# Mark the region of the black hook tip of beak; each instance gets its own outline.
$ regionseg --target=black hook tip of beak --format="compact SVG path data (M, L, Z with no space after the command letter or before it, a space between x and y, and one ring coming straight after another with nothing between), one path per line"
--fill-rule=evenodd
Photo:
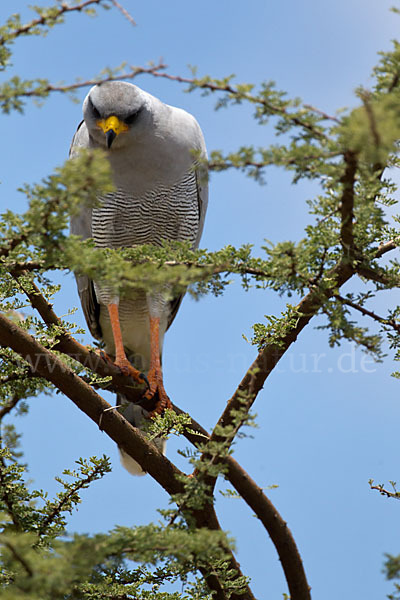
M108 149L112 147L111 146L113 142L117 135L114 130L110 129L105 133L107 146Z

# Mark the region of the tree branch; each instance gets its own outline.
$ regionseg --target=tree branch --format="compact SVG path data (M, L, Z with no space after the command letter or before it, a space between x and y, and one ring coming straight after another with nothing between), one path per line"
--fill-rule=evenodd
M304 328L323 305L354 273L353 262L354 247L353 226L354 186L357 163L354 152L347 151L344 156L345 166L345 171L342 178L343 188L341 202L341 213L342 217L341 236L343 251L343 258L326 275L300 302L295 309L295 314L299 315L295 325L291 328L278 339L265 346L247 371L234 394L228 402L210 437L210 448L216 443L222 444L227 453L239 429L243 423L251 407L269 375L282 357ZM214 456L205 449L202 456L202 461L217 464L222 461L219 456ZM212 490L215 486L217 477L206 475L205 480ZM241 411L244 418L237 419Z
M375 254L375 258L379 258L384 255L384 254L397 248L398 246L398 242L397 244L394 240L390 240L389 242L384 243L379 246Z
M4 502L5 506L7 507L7 511L16 529L20 529L20 518L16 513L14 509L15 504L9 494L10 489L5 476L6 468L7 468L4 457L0 455L0 493ZM2 441L0 435L0 447Z
M266 528L278 552L288 583L289 590L293 599L300 600L309 600L309 588L296 544L285 522L279 514L277 510L263 493L261 489L256 485L235 460L228 456L224 460L228 467L227 477L232 484L248 505L252 508ZM101 359L94 353L89 351L68 334L64 333L60 338L56 348L75 358L101 376L110 375L114 370L112 386L115 392L123 392L129 401L139 402L143 390L127 387L126 377L120 375L119 370ZM40 292L36 285L32 284L32 292L24 290L31 302L33 307L37 310L46 324L50 325L61 325L60 321L50 305ZM210 438L209 434L197 423L192 419L189 429L196 430L199 435L185 432L185 437L195 445ZM174 411L178 414L185 413L179 408L174 405Z
M227 471L224 475L260 520L268 533L275 547L280 559L292 600L311 600L310 590L301 557L291 532L286 523L276 508L266 496L263 491L237 462L232 456L225 456L222 461L227 467ZM198 423L193 418L184 433L185 437L195 446L203 445L205 441L210 439L208 432ZM178 415L186 413L174 405L174 410Z
M87 348L75 340L68 332L64 331L58 337L58 342L53 349L66 354L83 365L84 367L93 371L101 377L112 377L112 385L127 397L131 402L139 402L143 394L144 387L133 387L131 379L121 374L119 369L109 362L103 359L94 351ZM62 324L59 318L54 311L52 306L41 293L39 289L34 282L30 283L30 290L23 287L20 283L19 276L24 272L19 272L15 274L11 272L30 301L33 308L37 310L44 322L49 326L56 326L61 328ZM32 366L32 362L28 363Z
M361 264L356 264L356 270L359 275L364 278L375 282L385 286L389 289L395 287L400 287L400 278L397 276L388 275L382 270L377 270L365 265Z
M341 202L341 225L340 238L344 256L348 261L353 262L355 248L354 243L353 225L354 217L354 191L355 177L357 166L357 162L355 153L349 150L344 153L345 168L345 172L341 180L343 187Z
M110 0L112 3L123 15L133 26L137 25L131 14L116 0Z
M73 84L65 85L51 85L53 84L39 85L35 89L19 91L15 96L20 97L42 97L52 92L62 92L60 93L70 92L83 87L90 87L101 83L120 80L123 79L133 79L141 74L148 74L155 75L159 70L167 68L165 64L159 63L158 65L149 67L130 67L132 72L126 73L120 73L117 75L110 75L106 77L98 77L84 81L80 81Z
M6 540L2 540L1 542L4 546L8 548L14 557L22 566L26 572L29 577L33 577L33 571L30 566L27 562L10 542Z
M0 46L3 46L10 41L22 35L27 35L34 29L39 26L44 26L51 22L55 22L65 13L77 11L79 12L91 5L104 3L105 0L85 0L79 4L69 5L64 2L59 3L59 8L55 8L54 12L46 16L41 16L5 35L0 37Z
M280 557L285 574L288 578L289 590L293 598L300 600L309 600L309 588L299 554L294 540L285 522L272 504L234 459L228 456L224 461L228 466L228 479L258 516L270 535ZM118 369L109 363L104 361L95 353L88 350L67 333L60 335L56 349L69 355L88 367L102 377L109 375L114 376L110 387L113 391L123 393L129 401L138 403L143 393L142 389L132 387L125 377L121 375ZM37 310L46 324L61 326L60 320L35 284L32 284L32 291L24 290L31 302L33 307ZM184 433L188 440L195 445L209 438L209 434L198 424L193 419L190 428L197 431L200 435ZM182 410L174 405L174 411L178 414L184 414Z
M371 489L379 491L381 495L391 498L400 499L400 492L397 491L394 482L391 482L393 487L393 491L392 491L385 489L383 484L375 485L374 486L372 481L370 481L370 487Z
M309 104L304 104L304 107L309 110L319 115L324 119L326 120L330 120L340 124L340 121L336 116L330 115L323 111Z
M53 504L52 509L40 523L40 525L37 531L37 535L40 536L45 535L47 527L53 523L56 517L60 515L63 510L70 502L79 491L88 486L91 482L95 480L97 475L102 472L102 466L97 465L91 473L86 477L75 482L68 492L62 495L58 502Z
M107 410L111 406L87 384L51 352L42 346L29 334L0 314L0 344L13 350L31 364L33 362L38 373L52 383L70 399L74 404L97 424L101 422L102 430L130 456L135 460L171 495L184 494L184 484L178 479L184 475L151 443L116 410ZM207 503L203 509L187 511L198 529L203 527L213 530L221 530L213 505ZM217 576L205 574L206 580L211 589L216 592L215 599L226 600L225 592ZM238 576L242 576L239 565L230 549L223 547L229 557L230 567L236 571ZM239 597L236 593L231 596L232 600L256 600L248 586L245 593Z
M226 407L216 425L210 438L210 442L223 442L227 452L243 421L233 426L235 420L234 416L240 411L247 414L269 375L286 352L304 328L317 313L326 300L333 296L335 290L340 287L353 276L354 271L347 261L343 260L326 274L324 282L331 282L330 286L323 290L317 286L305 296L296 307L295 311L300 315L296 322L296 325L281 338L278 343L272 343L265 346L259 353L257 357L247 371L234 394L227 403ZM228 436L219 434L219 432L231 428L231 432ZM209 478L208 482L213 488L216 478ZM205 451L204 460L213 460Z
M349 306L354 309L358 311L365 316L367 316L380 323L391 327L400 333L400 323L398 323L393 319L389 319L382 317L371 311L356 303L355 303L348 299L343 297L335 293L333 297L340 301L341 303Z
M28 238L29 234L25 232L17 236L10 241L9 242L7 246L0 247L0 257L7 257L12 251L15 248L21 243L25 241Z
M1 407L0 412L0 421L8 414L12 411L12 410L22 399L19 395L15 394L11 399L5 406Z
M207 89L213 92L225 92L237 97L262 106L272 113L283 116L292 122L294 125L299 126L309 131L319 138L326 138L325 134L311 124L289 113L285 107L275 105L265 100L258 96L253 96L237 89L228 84L221 85L207 80L170 75L170 74L157 71L149 73L156 77L165 78L169 80L188 84L201 89ZM314 107L312 112L317 112ZM162 68L167 68L164 64Z
M89 80L77 82L73 84L62 86L58 86L50 84L44 85L39 85L34 89L17 92L16 96L21 97L40 97L52 92L66 92L81 88L95 85L99 83L124 79L133 79L141 74L147 74L190 85L213 92L224 92L258 105L262 106L272 114L284 117L294 125L305 129L311 133L316 137L325 139L326 137L322 130L316 127L312 124L289 112L285 106L276 105L264 99L260 96L253 96L240 90L235 88L228 84L222 85L204 79L188 78L173 75L163 72L168 66L161 61L157 64L149 67L142 67L130 65L130 72L126 73L121 73L115 76L101 77ZM325 113L313 107L312 112L319 113L324 118ZM102 0L91 0L94 2Z

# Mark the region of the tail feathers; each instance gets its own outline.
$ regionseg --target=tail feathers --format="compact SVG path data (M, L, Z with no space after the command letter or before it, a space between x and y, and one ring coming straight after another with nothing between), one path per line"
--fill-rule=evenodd
M126 405L120 409L121 414L135 427L142 429L144 423L146 423L149 412L140 406L132 403L127 403L127 401L123 395L117 395L117 405L124 404ZM133 475L140 476L147 474L138 463L121 448L119 446L119 450L121 463L127 471ZM152 441L162 453L165 454L166 448L166 440L162 438L156 438Z

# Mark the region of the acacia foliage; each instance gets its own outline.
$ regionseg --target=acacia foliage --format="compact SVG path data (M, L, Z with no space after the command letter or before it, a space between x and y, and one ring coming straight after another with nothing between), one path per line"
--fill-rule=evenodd
M234 83L233 78L198 77L195 71L190 79L172 75L161 65L105 70L100 79L131 78L142 72L188 84L188 90L216 95L218 110L236 104L250 104L260 127L271 122L275 128L277 142L267 147L246 146L226 154L218 150L210 153L209 168L214 171L238 169L261 183L268 175L268 166L275 165L291 172L295 182L305 178L317 181L321 192L309 204L310 220L302 240L267 243L258 257L247 240L240 248L229 246L218 251L192 250L185 244L165 244L158 248L144 246L116 251L100 249L67 234L68 220L83 205L96 206L98 196L112 189L108 162L101 152L83 153L38 184L23 186L28 208L22 215L6 210L0 223L1 312L0 317L0 418L28 410L29 400L40 393L63 392L150 473L170 495L175 507L162 513L163 522L133 529L117 527L114 531L91 536L66 534L66 514L80 502L80 492L110 470L107 457L80 459L76 470L66 470L59 482L63 490L51 501L43 491L30 491L24 480L17 435L12 426L2 424L0 467L0 589L3 598L156 598L254 598L248 581L235 560L233 544L220 529L212 503L216 479L224 475L257 515L276 546L293 600L311 597L297 547L283 520L260 489L231 457L231 446L244 424L251 422L249 412L270 373L288 348L316 314L324 313L331 346L350 339L379 360L383 358L382 343L386 340L395 357L399 360L400 306L395 306L385 315L374 311L374 299L380 292L400 286L399 261L392 255L399 242L398 217L389 219L386 209L394 204L396 188L387 167L398 167L400 60L399 45L395 41L391 51L383 54L374 71L375 84L372 90L358 89L355 109L332 115L303 104L299 98L290 99L270 82L255 85ZM134 287L151 290L169 285L173 295L191 285L191 294L222 293L233 277L239 277L245 290L253 286L288 297L287 309L280 315L268 315L264 323L255 323L252 341L257 353L210 435L176 407L150 424L147 438L128 424L121 415L106 411L101 389L124 391L132 401L140 401L142 390L125 390L121 375L75 341L76 325L55 315L50 302L59 289L52 282L52 271L78 271L108 282L122 294ZM6 73L15 43L25 35L44 35L50 27L61 24L69 12L92 12L94 7L113 7L109 0L86 0L36 9L36 18L24 25L16 14L0 29L0 66ZM21 111L30 98L44 99L54 91L66 93L95 81L56 85L46 80L25 81L14 76L0 86L1 112ZM152 437L174 433L186 436L196 448L185 454L194 471L190 479L159 453L151 442ZM353 292L343 294L340 288L353 278ZM377 326L373 330L358 321L361 315Z

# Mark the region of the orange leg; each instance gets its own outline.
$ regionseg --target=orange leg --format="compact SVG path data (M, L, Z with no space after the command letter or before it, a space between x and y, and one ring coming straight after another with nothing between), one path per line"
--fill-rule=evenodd
M154 410L150 413L150 417L157 413L161 414L165 408L172 408L172 404L164 389L162 370L160 359L159 340L159 327L160 319L157 317L150 317L150 348L151 352L150 359L150 368L147 377L148 375L149 388L145 394L145 398L149 399L153 398L157 391L158 394L158 399Z
M107 307L109 312L115 347L115 359L114 364L119 367L124 375L131 376L137 383L145 383L146 380L143 374L132 366L126 356L123 344L122 334L120 325L118 308L118 304L114 303L110 303Z

